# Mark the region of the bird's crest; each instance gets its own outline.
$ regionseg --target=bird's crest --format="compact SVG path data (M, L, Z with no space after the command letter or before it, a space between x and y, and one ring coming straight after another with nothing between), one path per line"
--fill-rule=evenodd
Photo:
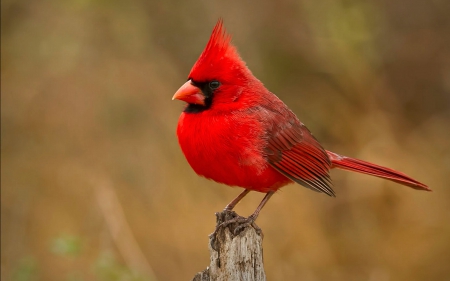
M219 19L214 28L207 44L197 61L192 68L189 77L195 80L202 80L215 79L214 75L219 75L223 72L228 71L231 69L247 69L244 63L240 57L236 49L231 42L231 36L228 34L223 26L223 20Z
M206 58L209 56L213 56L217 58L217 57L225 55L228 51L236 52L235 47L231 43L231 35L228 34L223 26L223 21L220 17L213 30L209 40L204 50L201 55L199 60Z

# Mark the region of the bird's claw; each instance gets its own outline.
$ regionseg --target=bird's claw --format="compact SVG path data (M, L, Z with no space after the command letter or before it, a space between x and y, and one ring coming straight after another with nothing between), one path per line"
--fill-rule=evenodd
M240 234L244 229L250 226L254 228L259 235L263 232L261 230L255 223L255 218L252 216L247 217L249 218L243 218L241 217L237 218L235 222L238 223L233 232L234 235L236 236Z
M211 247L217 251L218 247L217 242L218 238L217 236L220 230L228 227L231 233L235 236L237 236L249 226L254 228L258 235L262 235L261 229L254 223L256 219L252 215L247 218L242 217L236 214L234 211L225 210L220 213L216 213L217 219L217 225L215 231L210 235L211 241Z

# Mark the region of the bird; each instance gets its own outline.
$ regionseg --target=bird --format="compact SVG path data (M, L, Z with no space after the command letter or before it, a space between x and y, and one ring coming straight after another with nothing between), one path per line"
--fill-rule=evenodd
M324 149L319 142L308 129L284 103L264 86L262 82L255 77L241 58L229 35L223 25L223 20L219 18L204 49L190 71L187 81L177 90L172 99L183 100L186 104L179 118L176 130L179 144L184 155L191 167L198 175L225 185L244 188L242 192L223 209L230 212L251 190L266 194L254 212L245 221L253 224L264 206L274 193L287 184L297 183L314 191L324 193L332 197L336 197L330 176L330 170L336 168L386 179L419 190L432 191L428 186L398 171L361 160L341 155Z

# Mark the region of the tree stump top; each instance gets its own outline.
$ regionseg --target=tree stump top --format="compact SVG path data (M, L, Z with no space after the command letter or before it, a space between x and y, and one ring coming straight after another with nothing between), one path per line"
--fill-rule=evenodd
M206 281L215 280L219 281L234 280L257 281L266 280L263 263L263 251L262 244L263 236L261 230L255 225L242 225L238 222L233 222L219 229L209 237L210 265L203 271L196 274L192 281ZM243 218L232 211L224 211L216 214L217 220L216 227L225 222L239 218ZM237 229L240 233L235 233Z

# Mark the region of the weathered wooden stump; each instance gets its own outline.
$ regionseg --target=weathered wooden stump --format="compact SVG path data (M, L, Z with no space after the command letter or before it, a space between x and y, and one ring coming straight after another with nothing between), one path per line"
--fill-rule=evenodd
M234 222L224 227L219 228L217 232L209 236L210 265L203 271L196 274L192 281L236 281L240 280L251 281L257 281L266 280L263 263L263 251L262 244L263 236L261 230L255 225L247 225L237 228L242 225L238 222ZM239 217L234 211L224 211L220 213L216 213L217 221L217 225L234 219ZM234 232L238 228L239 233Z

